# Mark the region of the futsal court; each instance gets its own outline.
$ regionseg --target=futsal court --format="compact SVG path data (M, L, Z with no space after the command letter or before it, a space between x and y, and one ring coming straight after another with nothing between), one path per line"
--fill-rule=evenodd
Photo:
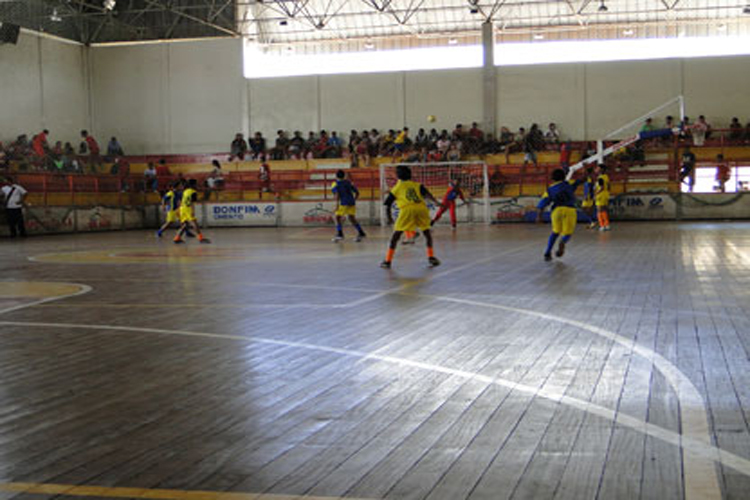
M390 229L372 227L365 242L331 243L332 228L209 230L214 244L177 246L146 231L40 237L1 244L0 365L3 380L0 413L0 489L2 498L321 499L658 499L747 498L750 490L749 361L750 223L617 223L609 234L579 229L563 258L547 264L541 259L549 226L524 224L441 227L436 231L436 252L443 265L427 269L423 239L397 250L392 271L379 269Z

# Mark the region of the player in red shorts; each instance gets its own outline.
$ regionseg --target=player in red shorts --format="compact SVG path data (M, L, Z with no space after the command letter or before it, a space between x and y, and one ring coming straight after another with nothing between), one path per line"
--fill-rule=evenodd
M449 182L449 187L442 201L439 209L431 221L431 225L434 225L442 216L445 211L449 209L452 228L456 229L457 222L456 215L456 199L459 198L465 203L467 202L460 187L460 180L458 180Z

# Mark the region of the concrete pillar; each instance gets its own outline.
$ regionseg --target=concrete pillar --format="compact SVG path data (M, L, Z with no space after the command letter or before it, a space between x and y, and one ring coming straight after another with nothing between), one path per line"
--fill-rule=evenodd
M482 102L483 110L483 125L485 132L497 135L497 101L496 74L494 62L494 32L492 22L488 21L482 24L483 69L483 98Z

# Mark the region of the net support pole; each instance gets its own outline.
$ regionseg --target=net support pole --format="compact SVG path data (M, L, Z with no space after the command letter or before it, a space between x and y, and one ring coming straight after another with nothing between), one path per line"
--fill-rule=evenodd
M490 193L489 182L488 167L487 163L484 162L482 176L483 174L483 212L484 222L489 225L491 223L490 202Z
M380 182L379 197L377 198L379 206L380 218L380 223L381 227L385 227L387 225L386 218L384 199L387 191L387 187L385 175L385 165L380 163L379 168L379 174Z
M483 125L486 133L491 133L496 136L497 90L496 84L497 80L496 70L494 64L494 35L493 22L487 21L482 24L483 73Z

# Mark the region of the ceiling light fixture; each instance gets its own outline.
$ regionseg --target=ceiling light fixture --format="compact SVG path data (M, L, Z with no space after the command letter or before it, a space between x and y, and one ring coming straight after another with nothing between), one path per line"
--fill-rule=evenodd
M604 0L601 0L600 7L599 5L598 11L601 12L607 12L608 10L607 6L605 4Z
M114 10L114 9L116 5L116 0L104 0L103 2L103 6L105 10L110 11Z
M50 20L54 22L60 22L63 20L62 19L58 14L57 9L53 9L53 12L50 17Z

